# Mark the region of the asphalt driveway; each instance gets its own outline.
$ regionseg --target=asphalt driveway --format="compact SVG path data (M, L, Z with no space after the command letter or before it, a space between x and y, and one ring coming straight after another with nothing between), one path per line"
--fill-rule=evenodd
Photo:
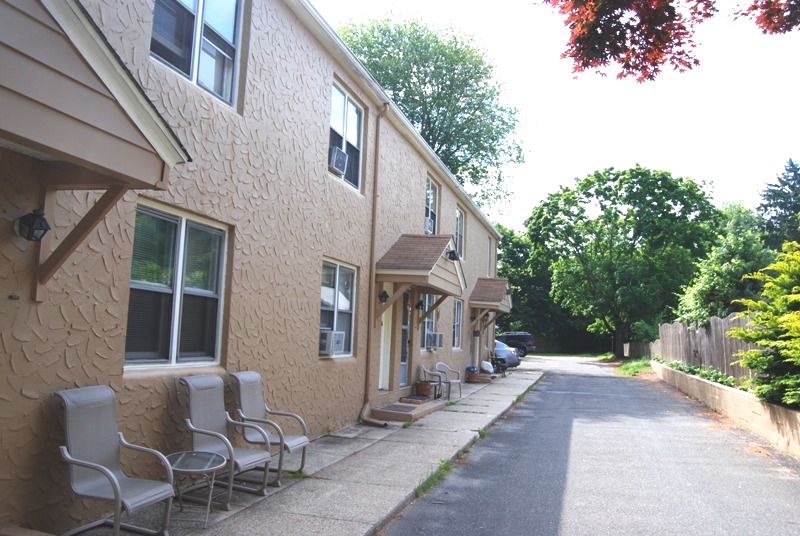
M717 415L661 382L615 376L610 366L591 360L576 358L545 358L528 356L521 367L546 371L544 379L453 468L444 481L407 509L385 529L386 536L411 534L588 536L609 535L800 535L800 462L775 452L759 439L731 425Z

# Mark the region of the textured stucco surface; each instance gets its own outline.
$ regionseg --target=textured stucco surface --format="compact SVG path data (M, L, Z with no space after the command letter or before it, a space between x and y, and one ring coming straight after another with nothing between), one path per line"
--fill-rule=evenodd
M408 390L396 389L397 351L391 390L377 392L378 331L369 317L373 207L375 212L375 261L404 233L424 233L425 182L429 177L440 186L439 233L453 234L457 199L446 178L437 174L388 120L381 124L377 202L373 205L377 118L383 103L372 102L279 0L246 2L244 59L241 64L239 100L232 109L149 56L152 2L146 0L82 0L85 7L133 75L183 143L194 162L172 169L168 190L128 192L48 282L46 299L40 304L31 300L33 245L13 235L10 222L40 203L37 161L0 149L0 287L0 355L3 373L0 388L0 525L19 524L42 530L61 531L98 512L95 503L76 500L69 491L65 467L56 454L63 436L59 419L61 413L52 393L60 389L96 384L110 384L118 398L118 423L128 440L169 452L189 447L183 423L185 402L176 380L185 374L255 370L262 374L271 407L301 413L315 438L356 421L364 402L367 360L371 360L368 396L375 401L395 400ZM124 369L124 358L131 257L136 204L142 197L221 224L228 230L221 360L218 365L196 368ZM349 264L357 269L355 345L351 357L328 359L318 357L319 291L323 258ZM493 232L465 206L466 235L463 349L451 350L453 299L444 301L436 329L446 334L447 345L435 352L420 351L418 341L412 344L411 373L416 376L417 365L446 361L461 371L470 359L468 296L477 277L494 276ZM331 85L335 81L364 107L365 119L361 191L357 191L329 173L326 166ZM48 214L55 246L70 231L101 193L67 190L55 195L56 209ZM146 459L133 459L132 468L137 475L153 475L154 467Z

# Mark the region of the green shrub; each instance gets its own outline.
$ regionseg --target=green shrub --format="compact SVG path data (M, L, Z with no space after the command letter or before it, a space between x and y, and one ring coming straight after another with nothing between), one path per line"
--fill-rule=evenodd
M747 308L741 315L749 320L747 328L733 328L728 335L758 347L735 354L742 358L736 363L757 373L752 381L755 395L764 401L800 408L800 245L796 242L786 242L776 261L765 268L747 277L764 282L760 300L744 299L738 301Z

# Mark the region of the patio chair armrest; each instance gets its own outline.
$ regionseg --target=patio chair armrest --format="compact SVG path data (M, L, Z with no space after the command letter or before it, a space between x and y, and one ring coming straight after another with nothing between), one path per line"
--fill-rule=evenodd
M227 423L235 427L252 429L262 436L266 450L269 451L269 439L267 433L260 427L256 425L250 423L239 421L233 420L227 412L225 413L226 417Z
M104 466L76 458L70 455L67 447L62 445L59 449L62 459L69 464L76 465L88 469L97 471L104 475L108 479L113 491L116 501L121 500L121 489L118 480L110 470Z
M275 422L267 419L263 419L245 416L241 409L237 409L237 413L242 423L246 424L251 423L257 423L265 425L274 429L280 440L281 449L283 448L285 441L285 435L281 427Z
M267 414L272 415L282 416L294 419L299 423L302 429L303 433L302 435L308 436L307 426L305 422L300 415L294 413L281 411L271 410L267 407L266 410Z
M187 426L191 432L206 435L217 438L224 444L228 452L228 460L234 459L234 454L233 447L229 439L224 435L216 432L195 427L192 423L190 419L186 418L185 422Z
M167 482L171 485L173 485L173 475L171 467L165 456L157 450L139 445L131 443L125 440L122 432L118 432L120 443L123 446L130 449L149 454L155 457L160 461L164 468L167 476Z

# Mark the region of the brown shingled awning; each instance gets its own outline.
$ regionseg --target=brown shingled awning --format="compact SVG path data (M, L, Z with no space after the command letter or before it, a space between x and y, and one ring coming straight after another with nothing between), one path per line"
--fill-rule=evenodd
M500 313L507 313L511 311L512 306L508 283L508 279L502 278L479 278L469 299L469 306L473 308L494 310Z
M466 287L466 282L460 260L451 260L446 252L455 250L452 236L447 235L415 235L403 234L376 264L376 282L410 284L419 288L421 292L446 296L460 296Z

